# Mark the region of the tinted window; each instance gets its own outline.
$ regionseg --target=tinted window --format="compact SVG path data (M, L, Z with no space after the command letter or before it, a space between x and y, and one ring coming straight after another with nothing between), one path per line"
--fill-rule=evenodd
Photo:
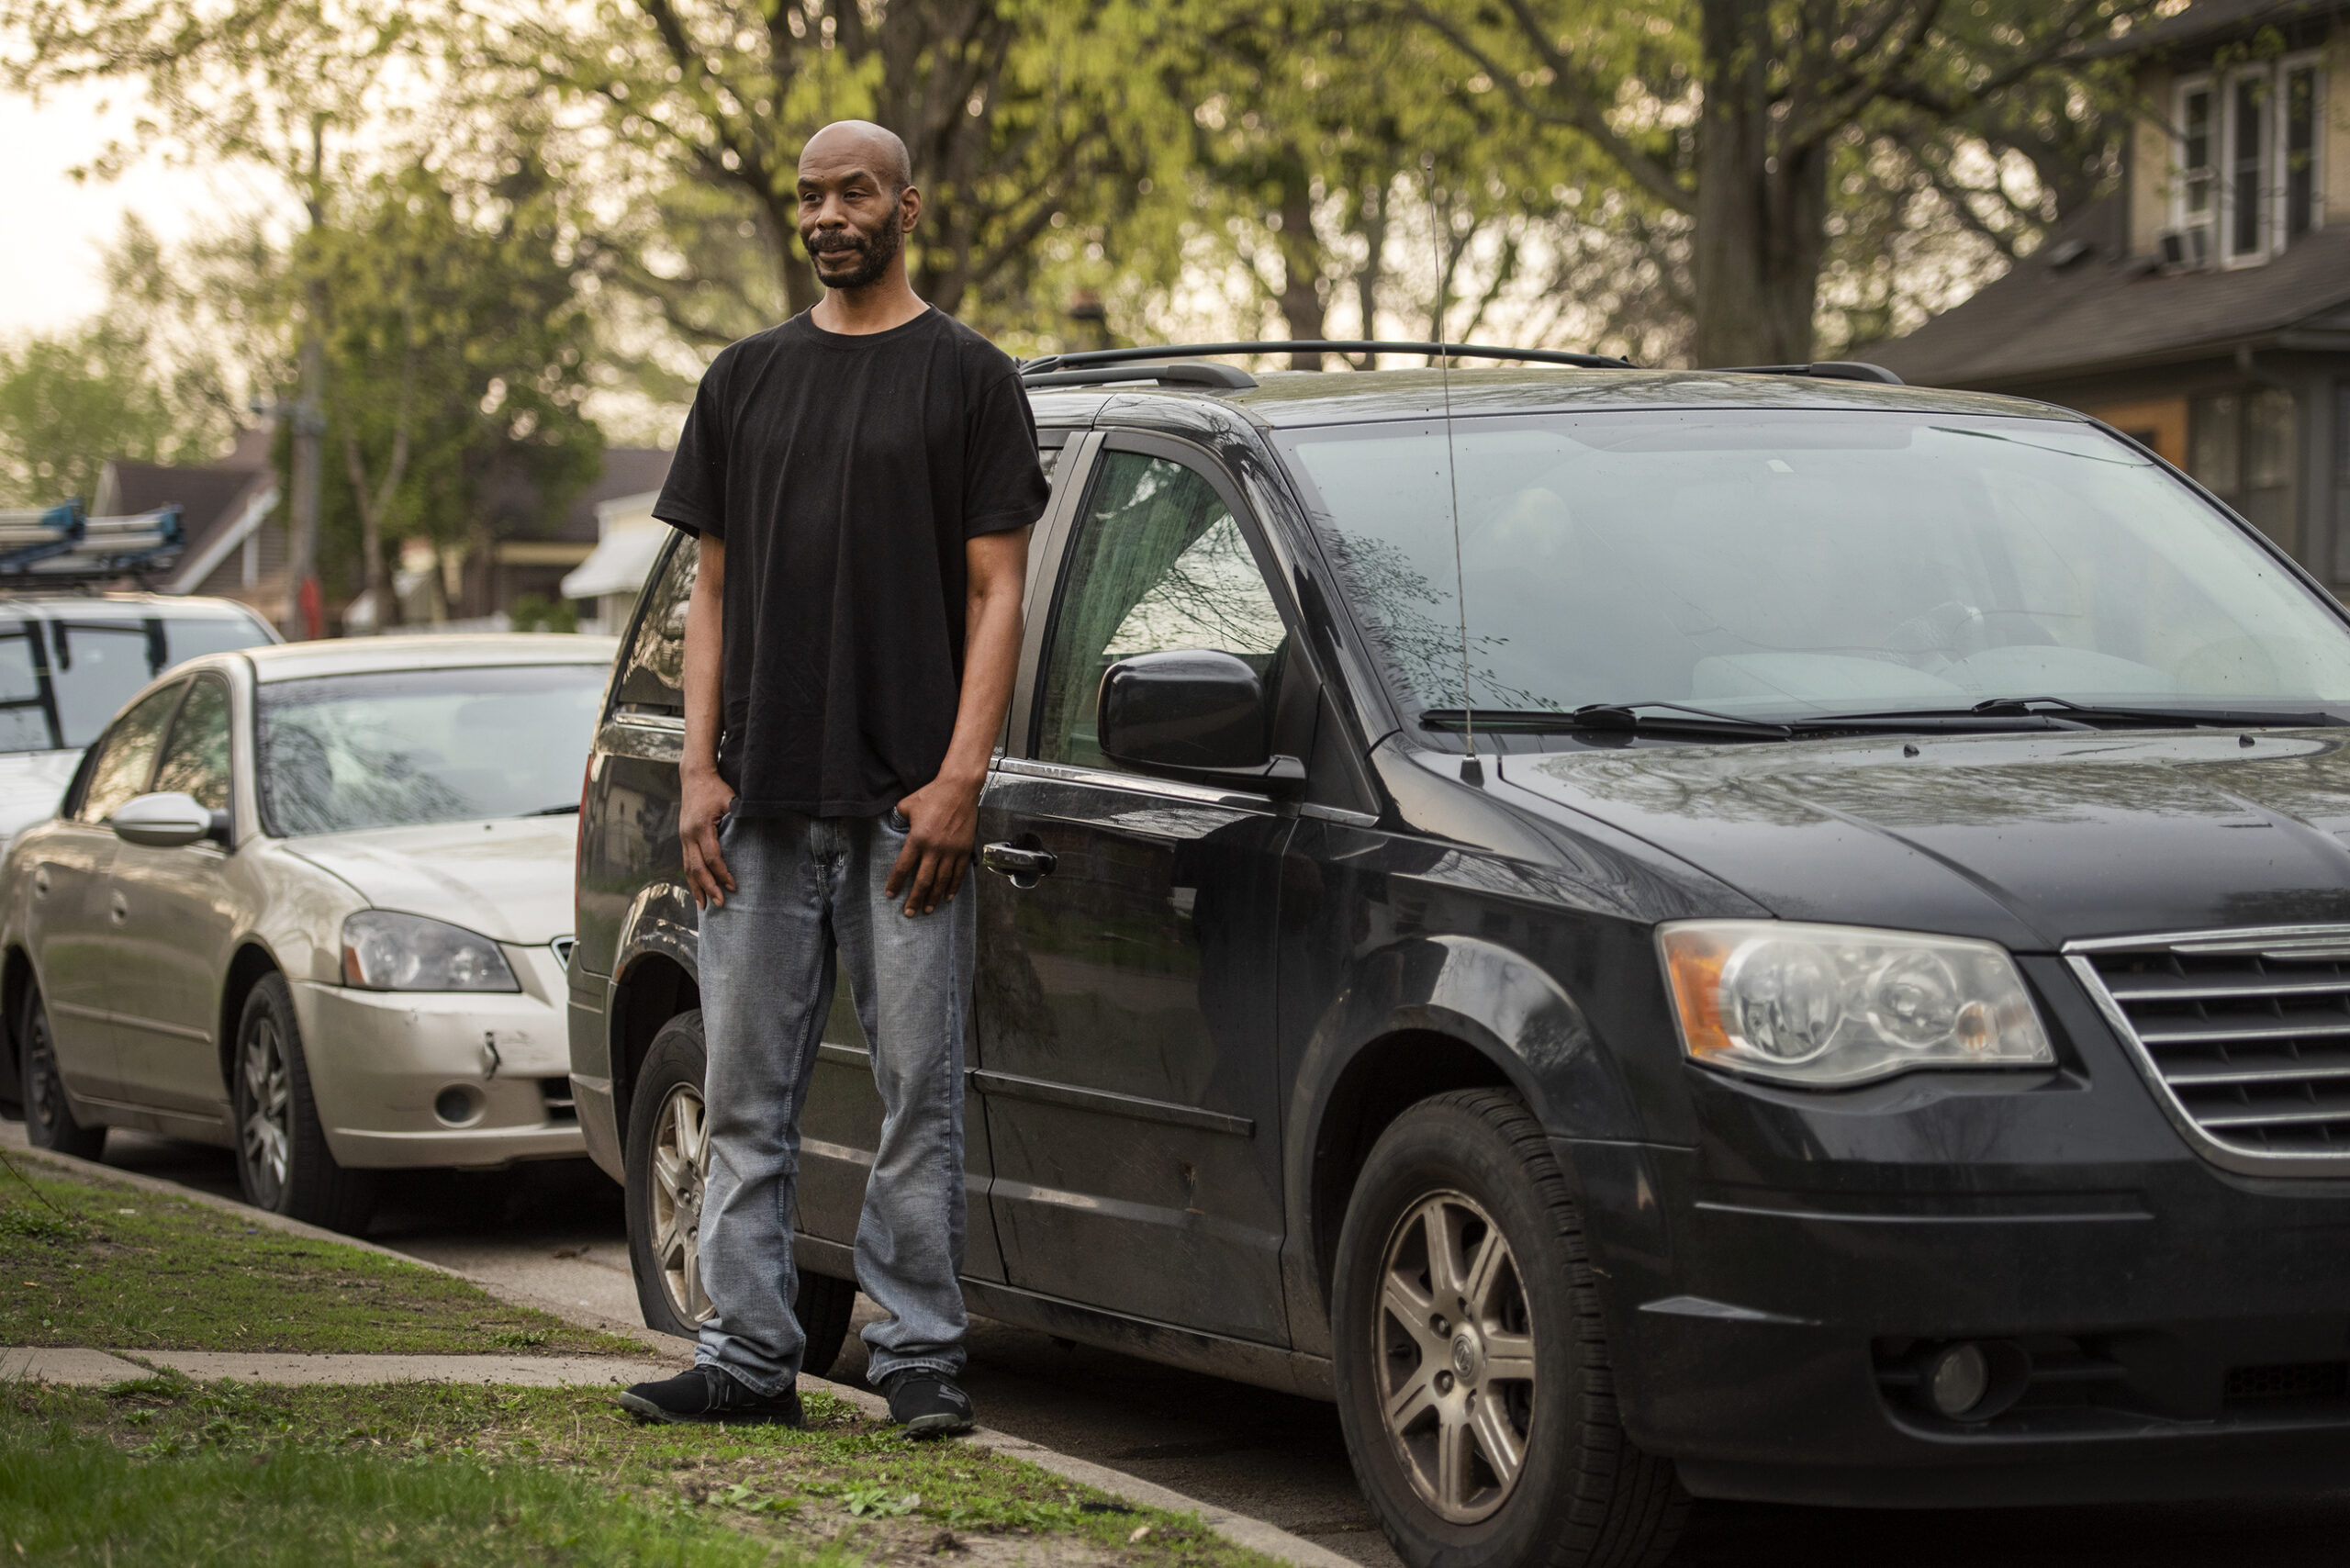
M185 689L185 682L162 689L138 703L115 724L91 764L82 806L75 815L84 822L98 823L107 820L122 804L147 791L162 730Z
M211 810L227 811L230 804L230 700L226 686L212 678L196 678L173 722L152 787L157 791L183 791Z
M1453 431L1416 422L1299 431L1283 439L1356 608L1383 648L1401 695L1430 709L1462 706L1464 597L1472 696L1478 709L1568 711L1591 703L1673 702L1763 716L1968 707L1986 700L2057 697L2085 702L2350 703L2350 634L2333 610L2233 523L2133 449L2072 421L1935 413L1752 410L1462 419ZM1458 543L1449 476L1458 473Z
M628 653L615 700L621 709L681 714L685 623L698 566L698 540L681 536L647 588L643 610Z
M1272 671L1287 636L1273 599L1231 512L1204 476L1181 464L1137 454L1106 453L1091 501L1073 540L1047 653L1037 756L1044 760L1106 767L1095 734L1098 689L1110 665L1136 654L1181 649L1216 649L1244 657L1273 684Z
M0 752L85 747L132 694L172 666L201 655L255 646L273 640L260 622L245 616L165 614L139 619L0 616Z
M605 671L593 664L381 672L266 684L260 689L260 799L269 832L284 836L576 811Z

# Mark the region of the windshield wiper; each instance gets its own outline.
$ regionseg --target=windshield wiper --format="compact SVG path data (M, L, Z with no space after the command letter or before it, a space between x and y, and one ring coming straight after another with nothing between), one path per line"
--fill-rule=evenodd
M1970 715L1995 720L2041 719L2066 727L2091 729L2112 727L2206 727L2227 728L2274 727L2330 727L2350 723L2349 720L2323 711L2281 711L2256 710L2153 707L2087 703L2053 696L1987 699L1964 710L1930 710L1854 715L1856 719L1900 722Z
M1427 728L1457 734L1472 724L1478 733L1539 734L1596 733L1699 735L1730 739L1789 739L1798 733L1797 727L1780 722L1754 720L1669 702L1591 703L1572 711L1431 709L1422 711L1419 722ZM1660 710L1652 716L1642 710Z
M537 817L565 814L576 814L581 809L578 802L575 801L547 807L518 814L526 817Z

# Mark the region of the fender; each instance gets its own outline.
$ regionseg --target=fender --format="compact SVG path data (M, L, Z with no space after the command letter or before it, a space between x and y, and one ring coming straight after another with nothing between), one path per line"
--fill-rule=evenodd
M626 1057L632 1018L624 990L642 976L647 959L664 959L698 982L698 911L683 880L663 877L641 887L621 923L610 974L585 995L576 975L567 1003L568 1032L572 1044L572 1072L583 1131L591 1158L619 1180L627 1112Z
M1475 1054L1491 1082L1506 1082L1523 1095L1546 1129L1561 1137L1637 1139L1639 1126L1631 1094L1581 1006L1550 973L1523 955L1486 939L1460 934L1404 938L1362 956L1318 1023L1300 1057L1284 1131L1288 1158L1284 1178L1289 1238L1283 1252L1293 1301L1321 1303L1343 1206L1318 1200L1317 1182L1336 1144L1352 1137L1356 1129L1333 1123L1336 1102L1367 1051L1399 1036L1440 1036ZM1300 1350L1324 1338L1326 1316L1316 1310L1292 1318ZM1410 1059L1408 1044L1402 1058L1379 1064L1382 1071Z

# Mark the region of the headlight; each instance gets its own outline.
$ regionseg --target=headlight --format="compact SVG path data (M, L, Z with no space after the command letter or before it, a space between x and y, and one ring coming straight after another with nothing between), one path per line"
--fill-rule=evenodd
M348 916L342 930L342 977L345 984L372 990L413 991L516 991L520 988L503 954L492 939L448 924L411 914L369 910Z
M1994 942L1850 927L1764 921L1700 921L1661 926L1660 942L1684 1049L1699 1064L1807 1086L1843 1086L1887 1077L1913 1068L2053 1066L2055 1057L2010 956Z

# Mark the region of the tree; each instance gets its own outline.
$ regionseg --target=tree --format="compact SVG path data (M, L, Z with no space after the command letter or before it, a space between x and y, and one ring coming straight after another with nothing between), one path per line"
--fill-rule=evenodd
M102 467L111 459L177 463L210 463L230 443L238 426L237 376L209 348L175 336L175 282L162 269L160 246L135 219L129 221L105 260L109 302L94 319L62 332L29 338L0 351L0 506L47 508L72 497L93 500Z
M820 290L796 242L796 159L805 139L830 119L867 117L897 131L908 143L928 207L909 254L915 288L941 309L1005 321L1037 315L1030 292L1051 236L1072 218L1128 201L1159 155L1148 142L1119 135L1121 77L1132 72L1132 44L1153 30L1148 6L1128 0L1096 6L1068 0L604 0L592 11L551 17L519 8L475 13L470 44L476 84L507 95L550 91L592 106L640 195L692 218L697 233L636 230L636 244L615 244L619 280L646 291L682 330L704 338L730 335L744 302L763 319L812 305ZM738 258L746 241L767 262L769 284L747 291ZM632 229L622 216L607 237Z
M357 586L386 622L396 613L388 588L389 546L414 538L460 555L498 535L536 532L554 521L600 468L602 437L583 412L594 333L558 205L530 136L488 162L498 172L478 186L420 164L375 178L328 208L325 223L298 245L296 270L323 302L329 463L322 522L329 566L356 566Z
M1398 0L1406 10L1539 123L1587 140L1649 200L1690 220L1694 354L1700 364L1803 362L1811 358L1820 282L1840 200L1867 188L1840 189L1839 162L1868 146L1908 157L1953 199L1953 213L1981 217L1986 193L1950 177L1954 145L2031 151L2052 171L2081 154L2078 138L2054 131L2065 113L2089 118L2113 90L2084 50L2154 12L2154 0L1693 0L1632 12L1579 0ZM2083 182L2057 179L2052 188L2071 198Z

